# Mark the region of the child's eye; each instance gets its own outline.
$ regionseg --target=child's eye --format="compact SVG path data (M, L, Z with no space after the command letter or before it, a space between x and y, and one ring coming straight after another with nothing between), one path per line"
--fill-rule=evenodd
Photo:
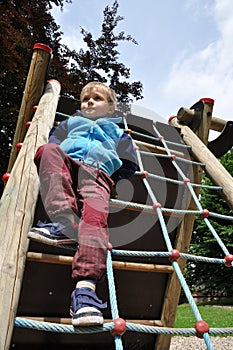
M97 101L101 101L102 99L102 97L98 95L96 95L95 97L94 95L94 100Z

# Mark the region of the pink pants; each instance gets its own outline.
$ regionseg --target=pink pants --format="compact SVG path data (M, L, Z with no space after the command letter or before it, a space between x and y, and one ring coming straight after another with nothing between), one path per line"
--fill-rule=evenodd
M78 242L78 248L73 258L72 273L72 278L90 278L96 280L100 280L105 276L106 270L106 252L108 245L109 235L107 222L109 210L108 211L109 204L110 192L114 183L110 177L102 171L96 168L74 160L62 151L61 147L53 143L49 143L40 147L37 151L35 157L35 161L40 179L40 190L41 196L45 210L51 221L56 222L56 217L60 216L65 213L74 215L76 223L78 222L77 236Z

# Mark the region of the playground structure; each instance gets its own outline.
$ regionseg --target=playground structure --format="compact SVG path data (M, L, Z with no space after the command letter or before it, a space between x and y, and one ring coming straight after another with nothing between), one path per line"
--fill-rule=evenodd
M67 111L64 101L60 97L60 84L55 80L48 81L44 90L48 66L51 58L51 49L42 44L35 44L33 55L20 111L8 169L9 177L2 197L0 211L0 264L1 268L0 281L0 314L5 316L0 319L0 350L8 350L12 345L17 349L46 349L48 344L51 349L59 347L86 349L151 349L164 350L169 349L172 335L181 334L202 336L208 350L213 349L210 334L232 334L233 330L209 329L208 324L201 317L182 274L187 259L199 260L188 253L195 216L201 216L223 250L223 259L200 257L199 262L205 261L211 263L224 264L232 268L233 258L214 230L208 217L220 214L211 213L200 205L198 198L204 170L215 184L211 189L220 191L232 210L233 206L233 179L216 158L223 154L232 147L232 123L212 117L214 100L208 98L202 99L189 109L181 108L175 117L170 118L170 125L131 115L123 115L124 127L131 134L137 148L140 170L132 178L126 188L119 192L119 199L111 199L109 220L110 232L110 241L114 248L107 253L108 281L101 286L98 293L103 300L109 300L109 307L104 315L106 322L103 327L73 328L68 317L69 304L69 295L73 288L73 282L69 277L73 251L62 247L51 247L32 242L27 239L29 229L41 214L38 178L33 160L36 149L41 145L46 143L56 115L65 117L75 111ZM184 291L197 321L194 329L178 330L173 328L181 287ZM222 132L218 139L208 143L208 137L210 128ZM33 119L33 107L38 105Z

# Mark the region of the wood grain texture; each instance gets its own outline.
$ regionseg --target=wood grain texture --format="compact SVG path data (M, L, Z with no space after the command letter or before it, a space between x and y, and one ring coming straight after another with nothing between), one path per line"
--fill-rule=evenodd
M35 165L33 159L37 148L41 145L47 142L49 133L54 121L60 90L60 84L55 80L48 83L44 94L41 99L36 113L34 117L16 161L12 169L10 178L5 188L0 204L0 314L5 316L0 318L0 349L3 350L9 349L14 319L16 314L20 291L23 275L28 244L27 234L33 222L34 214L39 188L39 183Z
M26 122L32 119L33 111L33 107L38 104L40 98L43 92L45 84L48 67L51 56L47 51L43 50L36 48L38 49L34 49L24 91L21 105L18 117L14 138L7 171L10 172L12 168L17 157L18 152L16 146L18 142L23 142L27 130L26 127Z

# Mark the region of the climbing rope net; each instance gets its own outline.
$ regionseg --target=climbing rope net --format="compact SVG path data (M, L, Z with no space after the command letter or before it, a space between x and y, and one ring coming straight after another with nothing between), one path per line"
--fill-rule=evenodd
M159 221L167 251L137 251L110 249L107 252L107 272L111 312L113 321L106 323L100 327L80 327L76 328L70 325L66 325L48 322L37 321L19 317L16 317L14 323L16 327L28 328L43 331L76 334L85 334L105 332L110 332L114 335L115 347L116 350L123 350L122 336L126 331L130 331L161 335L196 335L204 340L208 350L214 349L210 338L211 335L228 335L233 334L233 328L209 328L208 324L203 320L177 261L179 259L187 259L191 261L212 263L224 265L228 267L233 267L233 255L231 255L223 242L210 222L208 218L213 217L229 220L233 220L233 217L210 212L202 207L194 189L196 187L206 188L214 190L220 190L223 188L216 186L209 186L192 183L183 172L177 161L186 162L204 167L204 164L179 157L172 154L169 148L169 144L189 148L189 146L165 140L154 124L153 127L157 137L150 136L129 130L125 117L124 120L125 130L133 136L142 136L154 142L158 140L165 150L167 154L157 154L141 150L135 145L138 159L139 169L136 175L140 176L143 182L152 203L152 205L139 204L115 199L110 199L110 205L115 205L119 207L135 210L142 210L155 213ZM149 257L152 258L168 258L179 280L196 320L195 327L191 328L174 328L150 326L131 322L127 322L119 316L117 298L114 278L112 256L134 257L141 258ZM203 220L218 244L225 256L223 259L212 258L183 253L173 248L166 225L163 214L167 213L179 215L197 215ZM153 190L152 189L148 180L149 178L185 186L191 195L196 206L197 210L183 210L164 208L159 203ZM182 180L176 180L160 176L147 172L144 167L141 155L156 157L167 158L173 165Z

